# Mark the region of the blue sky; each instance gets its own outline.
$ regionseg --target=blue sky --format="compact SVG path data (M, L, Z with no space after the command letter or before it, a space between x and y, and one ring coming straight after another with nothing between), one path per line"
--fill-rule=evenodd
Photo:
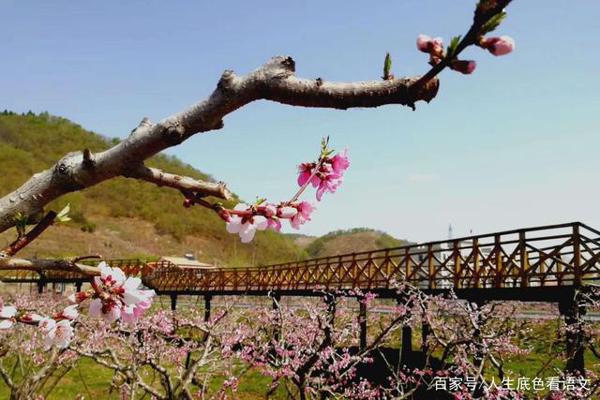
M343 186L335 195L325 196L311 222L301 232L318 235L334 229L364 226L382 229L400 237L421 241L446 238L449 222L457 235L579 220L600 228L598 171L600 142L600 57L598 49L600 2L593 0L566 1L514 0L498 33L516 38L516 52L498 59L478 49L469 50L464 57L477 59L478 67L471 77L447 71L442 74L440 94L430 105L419 104L416 112L398 106L346 111L303 109L265 102L254 103L225 118L225 129L199 135L168 152L228 183L233 190L248 200L260 195L275 201L287 198L295 191L296 164L316 157L321 136L329 135L335 148L349 147L352 163ZM145 115L157 121L209 95L224 68L241 74L256 68L276 54L294 56L299 76L335 80L378 79L386 50L392 52L395 76L420 74L427 70L426 55L415 50L415 37L421 32L447 39L468 29L475 1L405 0L370 2L348 1L245 1L211 2L175 1L32 2L0 0L0 33L4 51L0 66L0 109L45 111L70 118L87 128L107 136L125 136Z

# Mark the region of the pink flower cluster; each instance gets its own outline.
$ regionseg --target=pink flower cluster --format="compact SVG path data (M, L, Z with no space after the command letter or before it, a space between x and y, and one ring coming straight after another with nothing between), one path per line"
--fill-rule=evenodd
M134 322L151 306L152 298L155 294L154 290L143 290L139 289L141 282L140 278L134 277L126 277L120 268L112 268L103 262L98 265L100 272L100 276L96 276L92 282L92 289L72 295L69 299L73 302L80 303L87 299L91 299L89 310L90 317L101 317L110 322L121 319L125 322Z
M20 322L24 324L37 326L42 334L46 348L55 347L62 349L68 347L74 336L74 331L72 323L79 315L76 304L68 307L53 317L44 317L36 313L25 311L19 312L15 306L0 306L0 330L5 330L11 328L15 322Z
M330 156L334 152L327 147L328 140L324 139L322 145L319 161L299 164L299 175L297 181L300 187L299 191L289 201L278 204L269 203L262 199L251 205L240 203L232 209L219 208L218 212L221 218L226 221L226 229L230 233L239 235L243 243L248 243L253 240L257 231L271 229L279 232L282 226L282 220L288 220L292 228L297 229L303 224L311 220L311 215L315 208L311 203L297 200L309 184L317 188L316 197L319 202L325 192L334 193L341 184L345 172L350 164L346 149L340 153Z
M74 331L72 323L78 316L79 314L77 309L78 305L72 305L65 308L61 314L56 319L47 317L40 319L38 325L44 336L44 343L48 349L53 346L63 349L68 347L74 336Z
M442 61L445 55L443 43L443 39L439 37L433 38L424 34L420 34L417 38L417 42L416 42L418 50L419 50L430 55L430 64L435 65Z
M429 63L432 65L436 65L442 61L446 55L443 44L443 39L438 37L436 39L422 34L417 37L417 47L420 51L430 54L430 59ZM470 74L476 69L476 62L472 60L461 60L455 59L450 62L449 66L451 69L464 74Z
M17 314L17 308L14 306L2 306L0 309L0 330L8 329L11 328L16 320L15 318Z
M292 203L284 203L277 205L269 203L254 205L248 205L240 202L233 210L227 211L224 217L226 221L226 229L230 233L239 235L243 243L250 243L258 230L272 229L280 232L282 219L287 219L293 228L298 229L303 224L309 220L314 208L310 203L304 201Z
M446 57L446 53L444 49L442 37L433 38L422 34L417 37L417 46L418 50L430 54L430 59L429 63L432 65L437 65ZM515 46L514 40L507 36L486 38L482 37L476 45L487 50L492 54L496 56L500 56L512 52ZM464 74L470 74L476 69L476 62L473 60L461 60L454 58L448 63L451 69Z
M343 179L343 176L350 164L346 149L342 153L338 153L332 157L325 155L322 156L319 162L303 163L299 165L298 185L302 187L309 183L315 188L317 188L316 197L319 202L325 192L334 193L341 184Z

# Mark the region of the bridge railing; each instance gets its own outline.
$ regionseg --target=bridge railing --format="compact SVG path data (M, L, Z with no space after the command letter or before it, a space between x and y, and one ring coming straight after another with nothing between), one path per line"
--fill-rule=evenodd
M200 270L188 268L171 268L158 266L143 276L144 284L161 291L239 291L344 289L359 288L364 290L393 289L396 283L407 282L425 289L531 287L570 286L600 279L600 232L576 221L575 223L529 228L393 248L347 254L259 267L241 268L221 268L213 270Z

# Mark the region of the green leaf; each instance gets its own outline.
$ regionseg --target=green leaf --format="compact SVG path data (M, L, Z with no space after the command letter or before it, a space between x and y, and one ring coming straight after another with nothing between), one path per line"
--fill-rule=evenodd
M71 219L68 215L70 211L70 203L69 203L58 213L55 219L60 223L64 223L70 221Z
M320 158L327 156L327 153L331 150L328 148L329 140L329 136L325 137L324 137L321 142L321 151Z
M389 52L387 52L385 58L384 62L383 75L383 79L389 79L391 72L392 62L391 57Z
M459 44L461 39L461 35L452 38L450 43L447 49L446 57L450 58L450 59L454 58L458 45Z
M17 212L14 217L15 227L17 231L17 234L19 238L25 235L28 220L28 216L20 212Z
M507 13L503 11L491 17L482 27L481 32L482 36L483 35L493 31L501 24L506 17Z

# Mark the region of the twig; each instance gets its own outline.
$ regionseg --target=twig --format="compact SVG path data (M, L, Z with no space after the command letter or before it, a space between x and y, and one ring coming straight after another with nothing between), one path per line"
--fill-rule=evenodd
M4 250L1 252L7 257L13 256L33 241L42 233L54 223L57 213L53 211L49 211L37 225L26 234L13 242Z

